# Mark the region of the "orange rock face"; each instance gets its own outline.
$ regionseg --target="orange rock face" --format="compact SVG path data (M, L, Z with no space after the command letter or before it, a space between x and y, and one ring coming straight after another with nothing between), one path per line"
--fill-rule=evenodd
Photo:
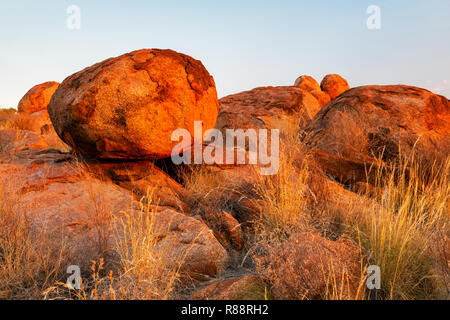
M444 159L450 152L450 101L427 90L415 87L400 85L396 86L367 86L354 88L344 93L320 110L306 128L305 141L309 147L319 149L329 154L368 163L378 157L388 163L399 159L400 155L408 157L416 153L416 159L426 166L432 166L435 159Z
M173 148L178 142L171 142L171 133L178 128L188 129L194 137L194 121L203 121L204 131L214 127L218 112L218 100L214 81L200 61L171 50L147 49L136 51L103 61L85 69L65 79L56 92L48 108L49 114L56 131L61 138L75 150L87 156L105 159L156 159L170 156Z
M298 299L302 298L311 299L322 299L327 287L331 282L335 282L336 286L344 297L352 299L355 295L358 287L361 275L361 263L364 259L360 248L354 243L343 238L336 241L331 241L315 233L307 233L296 233L291 236L279 251L275 252L271 257L272 261L269 271L272 281L272 292L275 299Z
M329 95L331 99L334 99L341 94L346 91L350 89L350 88L347 81L339 75L337 74L330 74L326 76L325 76L320 85L321 89Z
M161 206L165 206L172 207L177 210L186 211L190 210L185 203L179 200L183 198L185 191L182 186L173 180L164 172L157 167L150 161L138 161L134 162L91 163L85 163L90 172L103 179L110 180L114 183L124 188L133 192L138 200L144 197L149 197L152 203Z
M170 251L170 255L174 261L185 255L184 263L180 271L189 277L190 280L205 281L210 280L225 270L227 266L229 257L226 251L214 236L212 231L202 222L196 219L177 212L170 209L165 209L161 211L153 213L155 216L155 230L160 230L157 235L162 239L167 239L173 246Z
M18 105L18 112L31 113L43 110L46 110L52 96L60 84L57 82L46 82L41 84L37 85L30 89L20 101Z
M262 128L269 129L279 129L281 133L299 125L304 126L320 110L320 104L311 94L295 87L262 87L228 96L220 99L220 109L216 127L225 133L225 129L258 129Z
M25 153L20 153L9 163L0 163L0 182L11 195L21 199L16 203L26 208L27 216L34 226L48 230L55 239L50 241L57 251L61 244L71 253L71 257L81 268L90 266L90 261L98 258L98 244L106 246L102 250L116 250L116 245L123 235L119 221L113 217L123 217L124 213L137 214L142 206L135 200L131 192L108 181L94 177L72 156L53 149L43 149L41 150L29 150ZM155 231L161 239L168 239L168 242L161 241L161 246L170 244L170 255L174 262L184 256L180 272L188 280L208 280L220 273L227 267L229 257L226 251L214 236L213 232L203 222L166 207L151 207L150 214L154 215ZM141 167L129 165L108 164L103 168L90 166L98 171L106 171L117 180L125 180L131 177L140 178L145 170ZM61 241L57 235L66 235L66 241ZM151 181L155 187L162 179ZM163 175L163 173L157 173L153 175ZM99 238L100 231L103 237ZM148 171L155 170L151 167Z
M39 135L32 131L25 130L7 129L0 129L0 153L13 153L18 152L23 150L36 149L43 149L47 147L47 144L43 138Z

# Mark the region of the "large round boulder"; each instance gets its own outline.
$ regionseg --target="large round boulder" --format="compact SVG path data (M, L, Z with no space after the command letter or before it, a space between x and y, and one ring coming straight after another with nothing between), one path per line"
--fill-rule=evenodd
M50 81L35 86L28 91L20 101L18 105L18 111L21 112L30 114L42 110L46 110L52 96L57 89L60 83L56 82Z
M89 157L103 159L156 159L170 156L177 141L171 141L172 132L179 128L187 129L194 137L194 121L202 121L204 130L214 127L218 112L218 101L214 80L200 61L171 50L151 49L143 49L98 63L66 78L55 93L48 107L49 114L58 135L76 151Z
M334 99L341 94L346 91L350 89L350 88L347 81L339 75L337 74L330 74L325 76L320 85L321 89L329 95L331 99Z
M388 86L364 86L351 89L342 94L318 112L305 129L305 135L304 140L309 147L318 149L332 156L344 158L361 163L364 169L364 163L371 162L381 158L386 163L399 160L400 156L409 158L415 154L415 160L427 167L431 167L436 160L444 160L450 153L450 101L446 98L420 88L402 85L392 85Z

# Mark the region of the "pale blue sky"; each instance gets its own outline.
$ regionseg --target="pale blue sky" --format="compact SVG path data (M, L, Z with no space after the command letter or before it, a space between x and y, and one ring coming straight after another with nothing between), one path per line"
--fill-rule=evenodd
M19 100L32 85L52 80L61 82L67 76L104 59L141 48L168 48L188 54L201 61L215 78L219 97L260 86L273 85L291 85L299 75L308 74L320 81L327 73L338 73L347 78L351 86L371 84L409 84L423 87L450 97L450 1L446 0L357 0L275 1L253 0L190 0L183 1L56 0L0 0L0 106L16 107ZM70 30L66 27L67 7L72 4L81 7L81 30ZM381 7L381 30L368 30L366 8L373 4Z

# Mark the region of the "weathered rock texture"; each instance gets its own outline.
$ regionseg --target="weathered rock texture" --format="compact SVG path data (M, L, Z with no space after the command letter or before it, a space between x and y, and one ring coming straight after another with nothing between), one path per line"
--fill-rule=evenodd
M57 89L60 83L56 82L50 81L35 86L28 91L20 101L18 105L18 111L25 113L32 113L43 110L46 110L52 96Z
M237 250L239 251L243 249L244 243L244 236L242 228L240 223L230 214L224 211L220 213L207 213L202 216L202 220L213 230L216 237L225 248Z
M204 130L214 127L219 109L214 81L200 61L171 50L144 49L106 60L85 69L65 79L54 95L48 107L49 114L58 135L75 150L87 156L105 159L156 159L170 156L173 146L179 142L171 142L172 132L179 128L188 129L194 137L194 120L203 121Z
M323 161L333 163L332 169L338 172L341 165L346 175L353 174L343 163L351 161L350 167L356 171L358 166L361 172L355 174L364 175L363 169L367 163L374 163L376 158L380 158L387 163L398 160L401 155L409 158L414 153L419 162L426 167L432 166L433 161L446 158L450 152L450 101L444 97L432 93L424 89L408 86L399 85L395 86L367 86L354 88L342 94L336 99L319 111L306 128L304 140L308 146L328 153L331 157L320 156Z
M273 294L275 299L318 299L325 298L324 294L336 288L343 298L351 299L355 297L361 277L362 252L356 244L348 240L342 239L335 241L328 240L315 233L297 233L290 237L280 250L276 251L271 257L271 261L268 273L271 280Z
M159 230L158 237L167 241L165 245L169 244L170 255L173 261L179 261L179 258L185 256L183 265L181 269L186 275L192 279L199 281L207 281L224 271L228 262L228 255L226 251L214 236L213 232L202 222L196 219L174 211L170 209L166 209L153 213L155 216L155 229Z
M226 134L225 129L280 129L281 134L288 132L296 128L298 125L303 126L318 112L321 106L319 102L309 93L299 88L293 87L262 87L228 96L220 99L220 109L216 127L222 131L225 138Z
M330 74L326 76L325 76L321 83L320 87L321 87L322 91L326 92L330 96L331 100L335 99L338 96L344 92L350 89L350 88L347 81L339 75L337 74Z
M149 161L136 161L138 162L86 163L90 171L102 179L105 178L122 187L133 192L138 200L144 197L150 202L155 205L172 207L177 210L188 213L189 209L186 204L182 201L185 195L185 191L183 187L164 172Z
M120 229L121 225L117 219L128 213L131 217L140 212L141 204L135 201L131 192L112 183L95 177L80 164L69 154L63 154L57 150L44 149L40 150L30 150L10 163L0 163L0 181L14 198L14 204L24 210L34 227L47 230L55 239L55 248L63 244L66 251L70 251L72 262L89 269L91 259L96 259L104 253L115 251L117 242L122 236ZM214 236L213 232L201 221L166 207L149 206L150 210L143 213L153 215L154 228L160 238L169 242L161 242L161 246L170 246L170 256L181 263L181 270L185 280L209 280L225 269L228 262L228 256L226 251ZM120 179L129 174L118 168L108 168ZM65 238L64 243L59 239L62 234ZM154 180L152 185L157 185L159 180Z
M27 149L42 149L47 147L46 141L39 135L32 131L25 130L7 129L0 129L0 153L13 153L21 151Z

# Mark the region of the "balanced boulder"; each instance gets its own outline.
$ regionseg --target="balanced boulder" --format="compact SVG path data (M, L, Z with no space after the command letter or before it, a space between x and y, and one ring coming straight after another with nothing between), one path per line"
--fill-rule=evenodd
M50 81L35 86L28 91L20 101L18 105L18 112L21 112L30 114L42 110L46 110L52 96L60 84L57 82Z
M103 159L156 159L170 156L177 141L171 141L172 132L178 128L187 129L194 136L194 121L202 121L204 130L214 127L218 112L218 100L214 81L201 62L190 57L171 50L143 49L103 61L66 78L55 93L48 107L50 117L58 135L76 151L88 157Z

